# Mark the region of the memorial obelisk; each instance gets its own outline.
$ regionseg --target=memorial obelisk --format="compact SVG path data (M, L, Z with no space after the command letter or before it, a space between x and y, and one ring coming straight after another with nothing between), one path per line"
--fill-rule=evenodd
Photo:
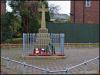
M41 12L42 12L41 24L41 28L39 29L39 33L37 33L36 43L34 45L35 48L44 48L45 49L48 45L50 42L50 37L48 33L48 29L46 27L45 14L46 11L47 13L48 9L46 9L44 4L42 4L42 8L39 8L38 11Z

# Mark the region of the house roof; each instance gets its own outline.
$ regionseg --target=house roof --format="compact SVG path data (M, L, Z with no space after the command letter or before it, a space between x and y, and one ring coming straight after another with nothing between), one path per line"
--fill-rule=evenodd
M54 19L68 19L69 16L66 14L54 14L49 16L51 17L49 18Z

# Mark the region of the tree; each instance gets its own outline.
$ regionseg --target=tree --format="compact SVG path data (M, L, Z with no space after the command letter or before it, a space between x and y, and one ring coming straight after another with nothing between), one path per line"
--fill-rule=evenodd
M14 13L16 13L16 11L19 11L21 16L22 22L22 27L25 27L23 28L24 30L22 31L27 32L32 32L30 33L35 32L35 33L38 32L39 27L40 29L40 25L41 21L40 23L41 19L41 13L40 13L37 11L33 13L32 10L34 9L31 9L27 4L26 6L25 1L20 1L22 0L16 1L11 0L10 5L12 8ZM41 4L39 0L37 6L35 3L34 8L35 6L37 10L40 6L41 8ZM50 19L49 13L50 12L46 13L46 21L49 21ZM48 5L47 1L43 1L43 4L44 2L47 8L48 6ZM32 28L33 28L33 29L32 30Z
M21 24L23 28L22 27L22 32L28 32L28 22L29 18L28 15L29 13L28 8L25 4L25 1L21 0L15 1L11 0L10 3L9 3L12 8L14 13L17 14L16 12L19 11L20 17L21 15L22 24Z
M52 4L49 6L49 12L51 16L54 16L54 14L58 14L59 10L60 10L60 6Z
M20 12L19 13L21 17L21 19L22 23L21 21L22 25L21 23L22 31L23 32L27 33L28 32L33 33L37 33L39 28L40 28L40 25L41 21L40 23L41 19L41 13L40 13L37 11L33 13L33 11L31 11L35 8L32 9L30 6L26 5L25 1L23 0L19 0L17 1L11 0L10 3L9 3L13 10L13 13L17 14L16 13L16 12ZM37 10L40 6L41 7L40 1L38 1L37 4L35 2L34 7L36 7ZM49 21L50 19L49 13L50 12L46 13L46 21ZM46 7L48 7L48 4L46 0L42 2L46 4ZM21 31L21 28L20 29Z
M13 37L20 37L21 36L21 32L20 29L22 28L21 23L21 18L17 16L14 16L13 26L12 24L11 29L11 30L13 34Z
M11 39L12 37L12 30L11 32L12 28L11 27L13 26L14 16L13 17L12 13L8 12L4 15L1 15L1 42L5 42L7 39Z

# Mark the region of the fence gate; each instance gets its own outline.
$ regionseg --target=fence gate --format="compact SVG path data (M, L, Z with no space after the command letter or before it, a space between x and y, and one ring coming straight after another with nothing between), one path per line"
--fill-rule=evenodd
M38 34L34 33L23 33L23 55L29 55L30 53L34 53L35 50L37 51L38 48L39 50L38 46L39 47L42 46L41 48L41 50L46 50L47 53L48 51L50 55L50 52L52 54L53 50L55 54L65 55L64 54L64 34L62 33L58 34L52 33L48 33L48 35L46 38L46 36L44 37L43 36L45 35L43 33L42 35L38 37ZM45 40L44 41L42 40L45 39L49 38L48 37L49 36L50 39L48 44L46 44L46 47L44 47L42 45L45 44ZM42 37L44 38L42 39L40 41L39 38L43 38ZM36 42L39 41L39 43ZM35 45L39 45L37 46ZM37 48L37 49L35 48L38 47Z

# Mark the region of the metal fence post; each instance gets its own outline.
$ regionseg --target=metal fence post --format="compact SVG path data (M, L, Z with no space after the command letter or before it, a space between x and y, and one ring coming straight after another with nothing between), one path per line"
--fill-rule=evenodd
M69 69L66 69L65 74L68 74Z
M49 69L47 68L45 72L45 74L49 74Z
M30 33L28 33L27 36L28 37L27 44L27 53L26 53L27 55L30 49Z
M25 44L26 46L25 42L26 38L26 34L24 32L23 35L23 47L22 56L26 55L25 54L25 49L26 47Z
M30 37L29 44L29 48L28 55L32 50L32 46L33 38L32 33L30 33Z
M64 54L64 34L60 34L60 44L61 54Z
M63 73L67 74L69 69L68 68L69 65L67 63L65 67L65 72Z
M22 67L23 65L23 74L26 74L26 63L24 61Z
M7 68L10 68L10 61L8 57L7 56L7 60L6 64Z
M88 66L87 68L87 63L84 63L84 68L83 66L84 72L85 73L86 73ZM83 61L86 62L86 60Z

